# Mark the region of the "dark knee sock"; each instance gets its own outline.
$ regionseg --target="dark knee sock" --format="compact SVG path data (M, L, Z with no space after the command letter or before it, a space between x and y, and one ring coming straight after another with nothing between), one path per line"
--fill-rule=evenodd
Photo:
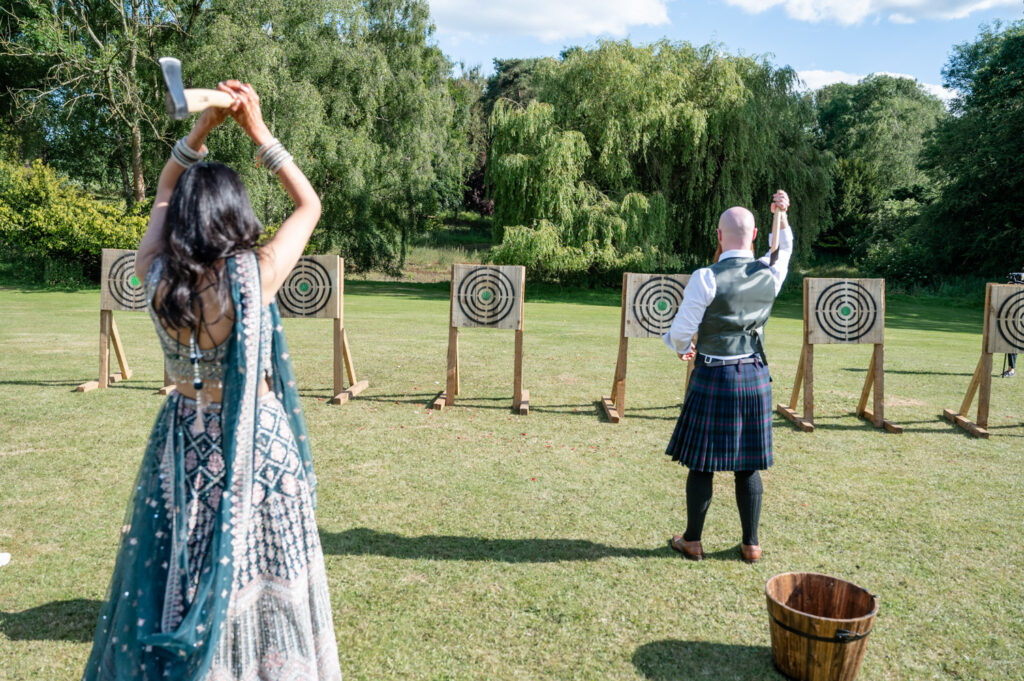
M742 543L749 545L758 545L758 529L763 490L761 479L758 471L753 471L736 471L735 476L735 487L737 504L740 516L743 536Z
M687 527L683 537L685 541L695 541L700 540L705 518L713 495L713 473L690 470L686 482L687 520Z

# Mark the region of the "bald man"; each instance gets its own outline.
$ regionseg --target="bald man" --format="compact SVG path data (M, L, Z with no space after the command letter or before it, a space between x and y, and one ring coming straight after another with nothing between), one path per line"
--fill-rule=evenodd
M794 241L787 217L790 197L780 190L773 197L771 213L782 213L777 261L771 265L769 255L755 260L752 244L757 234L753 213L742 207L732 207L721 215L717 231L721 255L713 266L694 271L672 326L662 339L685 361L695 357L695 366L680 415L666 453L689 469L686 485L687 527L683 535L675 535L669 544L688 559L699 560L704 556L701 539L705 516L711 501L714 471L733 471L742 530L741 555L746 562L758 562L762 553L757 534L763 489L759 471L773 465L771 393L769 373L764 352L763 329L787 273Z

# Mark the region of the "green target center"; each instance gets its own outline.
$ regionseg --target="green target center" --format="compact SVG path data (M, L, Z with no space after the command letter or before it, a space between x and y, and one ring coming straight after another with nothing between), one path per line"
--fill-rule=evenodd
M664 300L659 300L655 305L656 309L660 312L664 312L668 310L669 306L668 302Z
M851 306L847 305L843 305L840 309L840 314L844 317L848 317L852 315L853 311Z
M130 287L136 288L140 286L140 281L137 275L132 275L129 280Z
M482 301L486 302L490 301L493 297L493 293L488 290L484 290L480 292L479 296Z
M301 293L307 293L310 289L310 284L307 282L301 282L298 287Z

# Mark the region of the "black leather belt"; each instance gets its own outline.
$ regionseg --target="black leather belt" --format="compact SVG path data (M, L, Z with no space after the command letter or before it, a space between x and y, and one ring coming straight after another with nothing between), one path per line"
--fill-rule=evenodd
M764 362L760 356L751 356L735 359L714 359L708 356L702 355L697 355L695 363L699 366L715 367L740 365L749 364L759 364Z

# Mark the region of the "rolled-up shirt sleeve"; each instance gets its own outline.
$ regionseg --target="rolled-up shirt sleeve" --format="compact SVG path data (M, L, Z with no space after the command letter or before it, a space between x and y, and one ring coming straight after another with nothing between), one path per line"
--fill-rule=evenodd
M758 260L766 265L769 265L770 270L775 281L775 293L778 295L787 276L793 250L794 241L792 229L788 227L780 230L779 247L779 253L775 265L770 265L771 245L771 235L769 235L769 253Z
M684 290L684 297L670 328L662 337L664 343L671 349L678 353L683 354L690 351L693 338L697 331L706 310L715 297L716 291L716 285L714 275L709 268L701 268L694 272Z

